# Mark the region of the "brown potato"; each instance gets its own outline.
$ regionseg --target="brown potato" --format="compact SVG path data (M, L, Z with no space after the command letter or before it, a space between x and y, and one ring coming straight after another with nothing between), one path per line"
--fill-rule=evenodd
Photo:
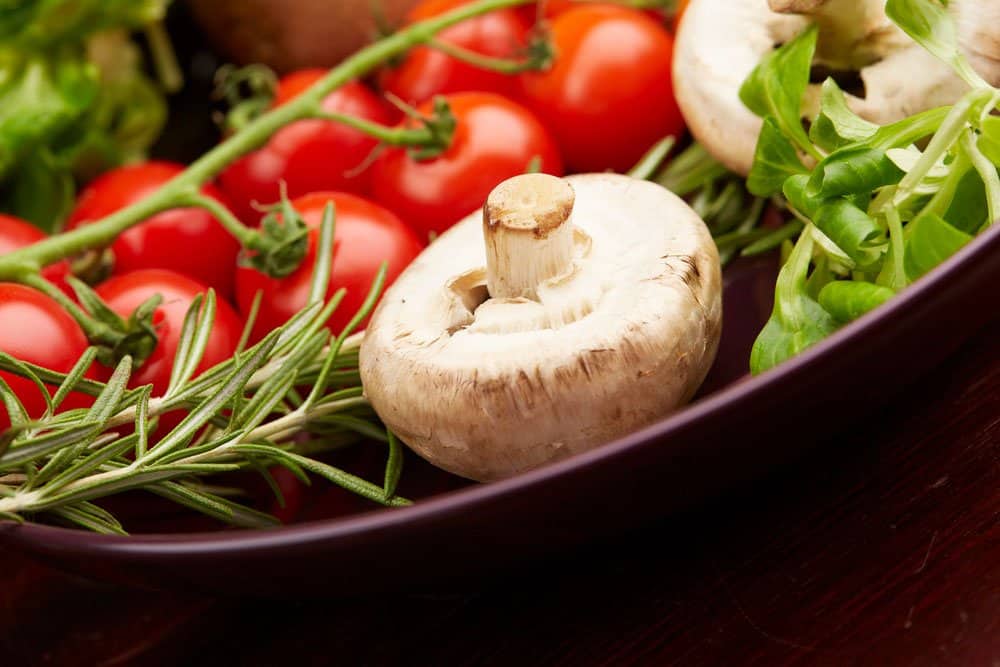
M305 67L316 66L330 67L373 40L377 32L372 10L373 2L380 2L390 25L398 25L405 14L419 0L187 0L194 16L223 55L240 64L263 63L282 73Z

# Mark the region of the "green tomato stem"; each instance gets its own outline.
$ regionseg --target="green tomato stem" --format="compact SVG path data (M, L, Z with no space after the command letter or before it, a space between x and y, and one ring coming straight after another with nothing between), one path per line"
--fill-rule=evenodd
M428 42L429 47L455 59L479 69L512 76L531 71L538 71L546 68L551 62L551 46L533 47L532 52L540 48L537 55L531 55L525 58L514 59L491 57L470 50L438 39L433 39Z
M428 146L437 142L437 136L426 127L414 128L399 127L392 128L360 118L339 113L322 111L315 114L315 118L339 123L357 130L377 140L383 144L391 146Z
M240 242L243 247L253 249L261 234L255 230L248 227L237 218L225 205L213 198L200 193L196 193L183 200L184 204L201 208L209 213L232 235Z
M37 271L46 266L90 249L107 246L121 233L157 213L182 206L197 196L199 188L236 159L265 143L274 132L294 121L310 117L326 95L350 81L364 76L383 63L419 45L428 43L440 31L473 17L501 9L528 4L531 0L480 0L434 18L414 24L360 51L335 68L298 97L258 118L234 135L204 155L152 195L97 222L41 241L33 245L7 254L0 258L0 280L17 280L28 271Z

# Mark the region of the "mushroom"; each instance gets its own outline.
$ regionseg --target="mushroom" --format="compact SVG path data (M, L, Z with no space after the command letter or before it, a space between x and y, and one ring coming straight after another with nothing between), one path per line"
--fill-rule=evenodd
M739 88L762 58L779 45L788 42L814 21L820 29L815 64L831 72L858 72L864 89L848 96L848 104L855 113L877 124L891 123L921 111L955 102L969 88L951 69L905 35L884 13L884 0L693 0L686 12L678 34L674 62L674 83L677 100L695 138L726 167L743 175L749 174L762 121L739 100ZM977 71L991 84L1000 84L1000 3L977 0L950 0L949 10L956 18L963 47ZM818 85L812 85L804 107L804 114L817 111Z
M366 394L379 417L412 449L432 463L455 474L481 481L503 478L595 447L652 423L691 399L715 359L721 328L721 268L716 248L704 223L682 200L656 184L616 174L579 175L564 179L538 174L514 177L498 186L490 195L481 214L472 214L435 241L392 285L373 316L361 348L360 367Z

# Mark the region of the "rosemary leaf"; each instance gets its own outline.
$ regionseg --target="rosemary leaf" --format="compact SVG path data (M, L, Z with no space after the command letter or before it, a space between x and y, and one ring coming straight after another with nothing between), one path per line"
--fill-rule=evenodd
M237 354L244 351L252 333L258 317L263 297L263 291L258 289L255 294L249 311L247 315L241 336L236 347Z
M172 431L152 450L147 453L145 459L154 460L182 447L194 436L196 432L213 418L218 410L227 404L236 392L242 391L249 379L266 361L269 354L279 339L279 332L276 331L266 337L254 350L242 364L236 368L227 380L214 395L205 400L202 404L186 416L178 426Z
M87 505L97 507L86 503L81 504L54 508L48 512L71 523L101 534L125 536L126 532L116 520L110 521L103 517L94 513L86 511L80 506Z
M101 436L92 442L87 439L83 439L75 445L61 449L41 468L32 483L32 487L49 482L50 488L55 483L55 479L64 475L67 470L72 471L86 463L93 455L86 457L77 465L70 465L76 461L88 450L92 448L98 451L107 445L118 440L120 436L116 433L108 433ZM86 471L94 469L100 465L99 463Z
M20 400L4 379L0 376L0 396L6 409L11 427L4 435L9 436L4 439L0 440L0 456L4 452L18 432L18 430L26 426L29 420L26 410ZM6 439L6 445L3 443Z
M106 463L123 455L134 447L138 436L135 434L122 438L113 437L102 447L90 455L82 459L72 466L66 468L46 485L46 492L51 493L59 490L68 484L81 478L97 470ZM116 436L116 434L107 434L111 436Z
M323 303L329 287L330 276L332 271L333 249L336 216L335 203L331 198L326 204L320 226L316 252L316 259L311 278L307 303Z
M52 399L52 403L53 411L59 407L62 403L74 389L85 373L89 370L93 363L98 351L96 347L89 347L79 359L60 385Z
M29 463L67 446L74 444L81 438L94 434L95 427L92 422L86 421L76 425L35 437L27 442L18 443L16 437L14 442L0 458L0 471L15 470L24 464Z
M148 420L149 401L151 396L152 390L152 386L147 386L142 393L140 393L136 407L135 432L136 430L135 453L135 458L140 459L144 456L148 449L149 435L149 430L150 424Z
M37 388L43 396L47 406L47 411L52 411L52 399L48 389L32 365L25 363L0 350L0 358L8 368L3 369L11 371L22 377L29 379Z
M384 493L384 498L388 500L394 497L396 493L396 489L401 475L404 459L402 447L398 440L392 431L387 429L386 433L388 440L389 451L385 473L384 485L383 489Z

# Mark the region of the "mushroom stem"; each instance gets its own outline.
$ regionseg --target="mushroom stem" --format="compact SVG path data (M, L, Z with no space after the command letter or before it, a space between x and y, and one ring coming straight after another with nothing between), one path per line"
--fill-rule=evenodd
M858 70L884 58L886 48L897 36L897 31L887 28L880 19L884 13L884 0L768 0L771 10L778 13L803 15L812 19L818 26L819 32L816 61L833 69Z
M573 269L574 236L571 216L575 201L574 189L564 179L544 174L525 174L509 179L495 188L485 203L483 216L487 263L487 285L490 296L495 299L522 298L537 300L537 288L544 282L566 274Z

